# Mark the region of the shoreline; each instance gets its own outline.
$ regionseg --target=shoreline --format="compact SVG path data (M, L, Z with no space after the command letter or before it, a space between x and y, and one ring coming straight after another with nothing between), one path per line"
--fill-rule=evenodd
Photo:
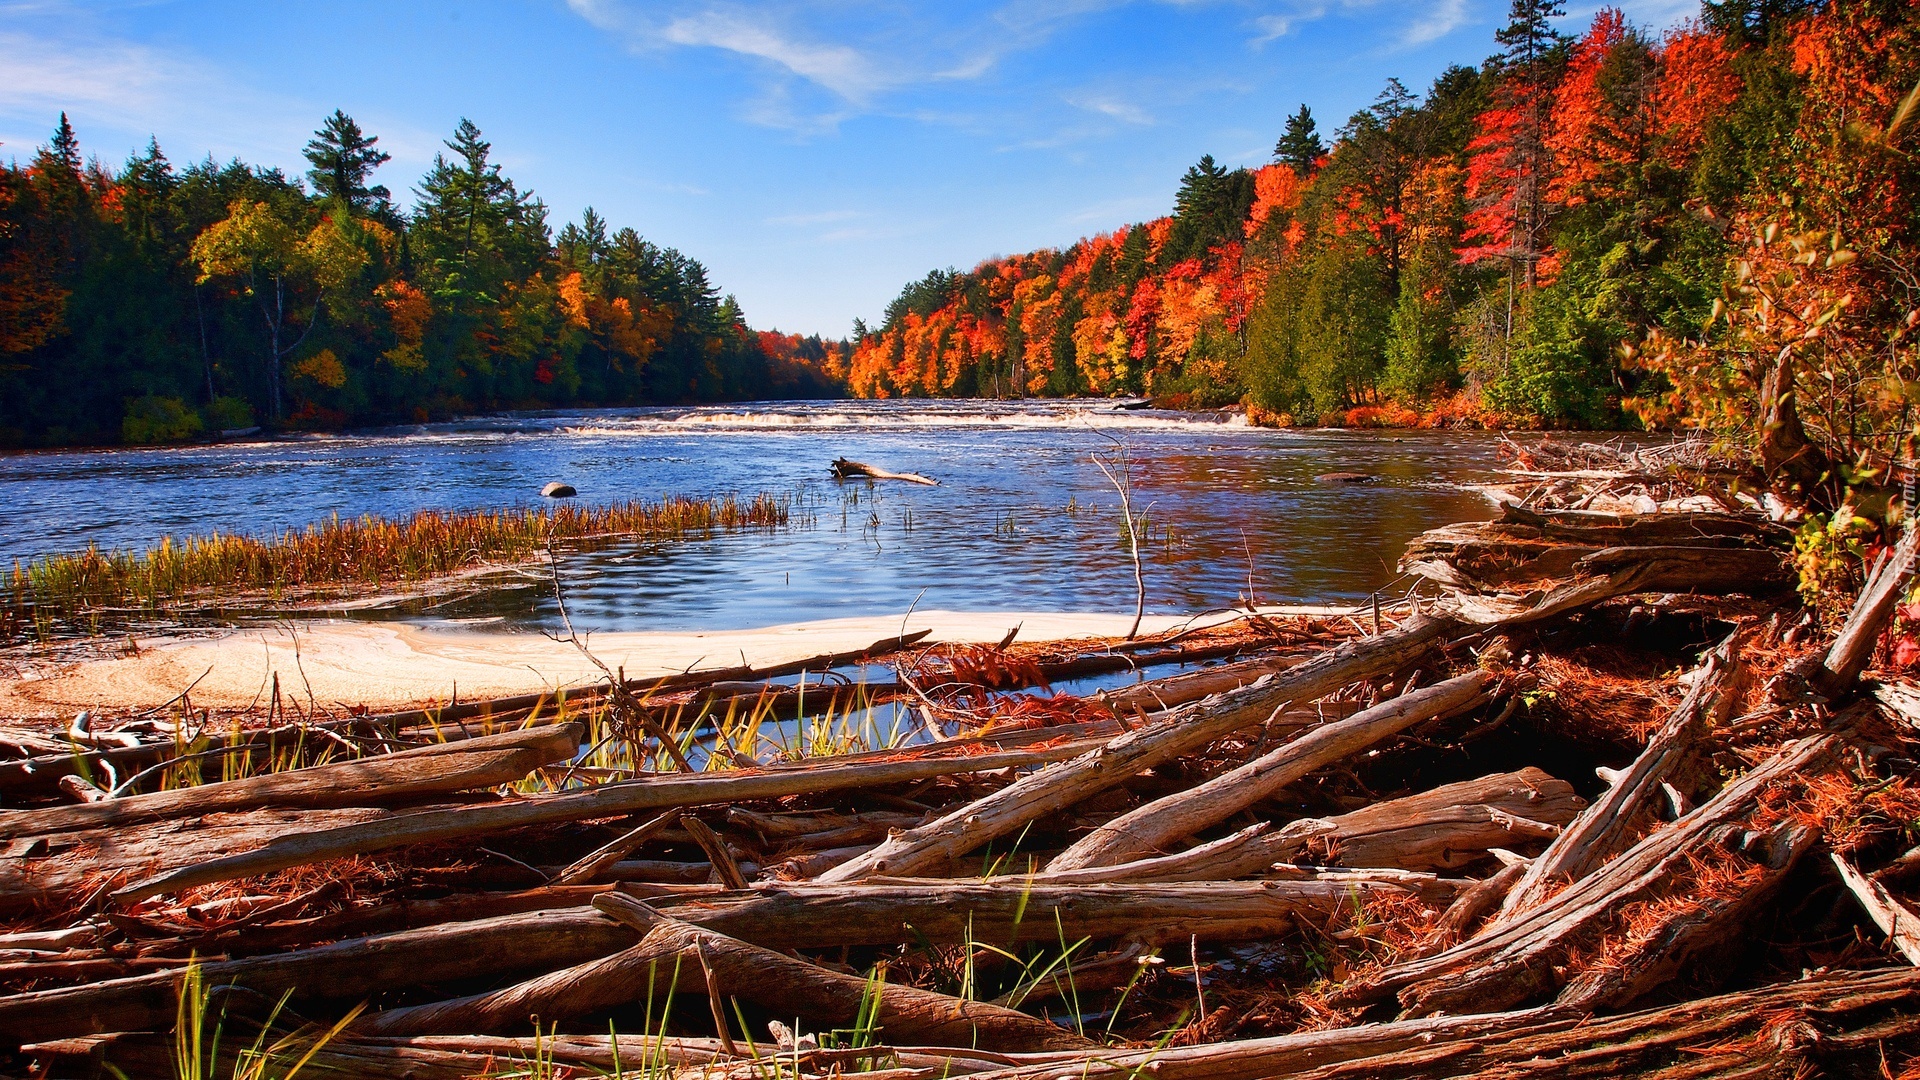
M276 673L282 694L300 703L383 711L590 686L604 678L570 643L541 635L334 619L305 619L220 633L136 638L132 655L25 664L0 679L0 717L20 721L65 721L81 709L148 710L167 704L190 685L196 707L234 709L267 699ZM1133 615L1089 612L966 612L917 610L905 619L889 614L781 624L743 630L610 632L589 635L588 646L610 667L638 679L743 663L763 668L831 652L855 650L894 635L929 630L929 643L993 643L1019 625L1019 640L1031 642L1124 636ZM1142 635L1223 624L1243 613L1228 611L1194 616L1148 615L1141 623ZM1275 605L1256 609L1265 615L1332 615L1352 613L1351 606Z

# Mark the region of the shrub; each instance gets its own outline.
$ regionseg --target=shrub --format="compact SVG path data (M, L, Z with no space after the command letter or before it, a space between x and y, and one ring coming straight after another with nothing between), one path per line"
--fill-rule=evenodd
M183 441L198 435L202 430L202 422L199 415L179 399L149 394L126 402L121 431L123 441L130 444L153 444Z

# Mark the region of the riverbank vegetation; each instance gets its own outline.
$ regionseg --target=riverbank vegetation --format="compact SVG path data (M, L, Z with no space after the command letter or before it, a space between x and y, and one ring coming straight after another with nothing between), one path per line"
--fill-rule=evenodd
M1726 395L1753 401L1766 367L1754 360L1803 335L1793 386L1839 430L1867 411L1898 416L1914 396L1908 315L1920 302L1920 242L1911 93L1920 79L1920 14L1905 0L1848 4L1707 2L1700 19L1656 35L1602 9L1576 40L1560 33L1564 6L1552 0L1515 0L1496 55L1477 68L1451 67L1420 96L1396 79L1326 140L1306 105L1287 121L1270 165L1230 169L1206 156L1183 177L1173 214L1055 249L992 260L966 272L937 271L905 288L876 328L859 327L850 380L858 396L1148 394L1171 405L1244 405L1257 421L1282 424L1579 426L1699 425Z
M520 565L543 554L556 541L578 549L628 539L672 539L715 532L779 527L789 522L790 504L763 493L750 500L671 497L658 502L634 501L603 506L574 505L457 512L425 511L397 521L373 515L327 522L266 537L218 534L175 542L169 538L143 552L88 550L15 564L0 590L1 617L17 633L51 629L51 623L131 610L156 611L186 604L203 607L246 600L290 601L362 595L402 588L473 571Z
M719 292L698 260L611 226L591 210L553 235L544 203L506 176L479 128L464 119L403 211L373 176L389 156L350 118L336 111L305 148L312 168L304 178L234 160L177 167L155 142L117 168L83 157L79 137L65 119L31 161L0 165L0 447L183 440L245 427L326 428L377 421L416 421L492 409L833 396L839 384L829 370L837 344L749 329L739 305Z

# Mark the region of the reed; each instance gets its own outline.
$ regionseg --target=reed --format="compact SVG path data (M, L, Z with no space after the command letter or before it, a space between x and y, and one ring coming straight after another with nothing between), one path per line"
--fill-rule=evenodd
M241 596L359 592L406 586L491 566L527 562L556 541L582 546L625 538L670 539L715 532L782 527L789 522L789 501L763 493L749 500L672 497L657 502L633 501L603 506L573 505L460 512L425 511L397 521L371 515L349 520L339 519L267 537L217 533L176 543L170 538L143 552L88 550L16 563L0 588L0 604L11 621L30 622L103 610L151 609Z

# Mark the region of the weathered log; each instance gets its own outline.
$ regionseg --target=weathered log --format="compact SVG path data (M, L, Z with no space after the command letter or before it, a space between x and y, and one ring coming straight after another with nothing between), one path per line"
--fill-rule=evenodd
M516 782L538 767L577 755L584 729L578 724L568 723L277 773L77 805L28 810L0 811L0 839L130 824L167 818L268 808L329 808L391 805L437 795Z
M1527 861L1516 859L1502 865L1498 871L1461 892L1451 905L1444 911L1437 925L1438 944L1425 947L1422 954L1430 955L1469 936L1485 918L1497 910L1508 893L1523 877L1529 865Z
M511 828L626 815L640 811L754 800L914 781L940 776L1027 766L1076 756L1087 751L1085 743L1035 749L949 757L925 756L848 765L814 761L808 769L767 769L651 777L578 791L530 797L501 804L390 814L353 825L278 836L253 851L213 859L138 882L111 894L117 902L128 903L191 886L419 843L467 838Z
M1862 874L1838 852L1832 852L1830 857L1843 883L1882 932L1888 936L1889 942L1910 964L1920 965L1920 918L1898 900L1881 883Z
M1706 513L1673 513L1618 515L1584 511L1536 512L1508 502L1495 522L1450 524L1415 537L1401 558L1400 569L1454 588L1485 594L1575 576L1583 559L1606 549L1638 547L1785 548L1791 545L1791 532L1778 524L1752 517Z
M1631 926L1618 954L1593 964L1567 984L1556 999L1553 1007L1577 1013L1618 1010L1629 1006L1688 971L1709 972L1712 968L1702 961L1750 928L1757 912L1774 898L1781 884L1820 838L1821 829L1787 822L1753 846L1757 861L1747 864L1748 871L1711 890L1705 890L1688 905L1667 905L1650 912L1651 921ZM1742 859L1742 853L1732 853L1731 859Z
M1207 1045L1087 1054L1079 1063L1058 1059L973 1075L980 1080L1127 1080L1149 1075L1158 1080L1336 1080L1428 1080L1440 1077L1498 1077L1504 1080L1609 1080L1626 1075L1668 1080L1744 1080L1805 1075L1873 1076L1883 1060L1902 1060L1920 1044L1920 972L1909 968L1867 972L1843 971L1606 1018L1563 1017L1542 1010L1425 1018Z
M690 974L705 975L709 997L732 996L766 1006L777 1014L841 1027L855 1021L875 988L879 1032L902 1039L965 1046L984 1042L1002 1049L1064 1049L1092 1045L1051 1023L1010 1009L843 974L668 917L640 902L616 893L596 898L595 907L646 935L634 947L588 964L544 975L505 989L464 998L389 1011L364 1018L357 1027L370 1034L489 1033L522 1028L533 1016L545 1023L629 1003L650 978L663 987Z
M931 629L879 640L861 649L819 655L759 668L744 664L733 667L701 670L656 677L626 679L625 688L643 696L706 686L719 681L763 680L786 675L820 671L886 655L910 647L931 635ZM383 714L371 719L397 732L419 729L438 738L456 739L471 736L465 722L478 719L480 734L492 733L487 721L494 717L524 715L525 710L546 708L554 705L560 695L543 692ZM604 683L568 692L564 698L570 707L595 702L605 695L606 687Z
M863 477L873 480L896 480L928 486L938 486L938 481L919 474L894 472L841 457L831 462L830 469L835 479L842 480L858 477Z
M670 810L638 826L566 867L550 879L549 884L557 886L588 884L608 868L625 858L649 839L679 821L681 815L679 810Z
M1074 843L1047 865L1048 872L1116 864L1164 852L1175 842L1214 825L1263 800L1309 773L1360 751L1421 722L1465 711L1483 702L1490 675L1477 671L1395 698L1343 720L1312 729L1272 751L1193 788L1152 801L1107 823Z
M1899 542L1890 554L1884 552L1842 627L1823 659L1820 672L1815 676L1816 689L1830 699L1849 693L1874 652L1881 635L1891 621L1914 569L1916 554L1920 552L1920 530L1910 523Z
M1380 802L1330 819L1301 819L1278 828L1264 822L1180 853L1113 865L1041 873L1032 880L1054 883L1207 881L1259 875L1276 862L1297 862L1307 855L1330 865L1452 871L1482 859L1490 849L1552 839L1585 805L1568 784L1530 767L1515 773L1499 774L1442 786L1419 794Z
M1743 674L1735 655L1736 640L1730 639L1714 649L1702 666L1694 670L1687 694L1624 774L1538 857L1505 899L1496 926L1538 905L1552 891L1584 875L1629 845L1660 793L1662 784L1688 760L1698 740L1709 727L1725 722L1739 699Z
M1342 1005L1366 1004L1397 993L1408 1015L1426 1015L1439 1011L1488 1011L1511 1007L1554 990L1571 975L1562 962L1577 949L1590 948L1613 926L1621 908L1637 900L1665 895L1682 886L1696 852L1715 842L1732 823L1743 821L1770 786L1825 764L1844 742L1831 733L1793 743L1734 782L1686 817L1657 829L1604 867L1578 880L1534 908L1455 947L1435 955L1396 964L1364 980L1343 985L1331 999Z
M1457 592L1439 605L1440 610L1461 621L1482 626L1516 626L1539 621L1621 596L1642 592L1694 592L1706 594L1759 594L1782 589L1790 580L1785 553L1770 549L1737 547L1648 546L1607 548L1585 555L1574 563L1571 577L1560 584L1523 594L1475 595Z
M1043 770L924 826L892 836L867 855L844 863L822 875L821 881L850 881L881 874L910 875L961 855L1046 814L1057 812L1087 797L1235 731L1259 724L1288 703L1312 701L1354 681L1394 671L1415 659L1454 630L1453 622L1417 618L1408 625L1381 636L1345 644L1253 685L1174 711L1161 721L1122 736L1071 761Z
M168 761L179 755L180 749L171 739L161 742L99 748L77 745L42 754L35 743L35 756L24 759L0 762L0 790L12 795L49 796L57 791L60 779L72 775L115 775L126 779ZM394 732L367 716L341 721L327 721L249 730L234 734L211 732L205 735L205 750L229 749L230 758L267 763L292 750L339 745L333 737L381 746L394 744Z
M228 854L253 850L277 837L308 830L341 827L384 819L390 812L376 808L347 808L323 810L256 810L234 814L210 814L60 833L32 840L33 854L0 859L0 913L15 914L35 906L67 904L97 891L104 882L125 880L131 875L165 873Z
M928 881L833 887L762 887L743 893L710 892L663 906L667 914L769 948L893 945L918 934L935 943L1054 941L1060 933L1078 937L1238 941L1274 936L1348 908L1357 896L1406 895L1428 887L1385 881L1324 880L1093 886L1027 885L1021 878L983 882ZM206 985L238 984L271 998L290 990L301 996L355 1001L389 990L478 978L496 979L586 964L634 945L635 934L589 909L573 907L426 926L287 953L205 963ZM176 976L164 973L0 998L0 1033L25 1042L110 1031L162 1029L173 1021ZM552 893L530 889L521 902L537 902Z

